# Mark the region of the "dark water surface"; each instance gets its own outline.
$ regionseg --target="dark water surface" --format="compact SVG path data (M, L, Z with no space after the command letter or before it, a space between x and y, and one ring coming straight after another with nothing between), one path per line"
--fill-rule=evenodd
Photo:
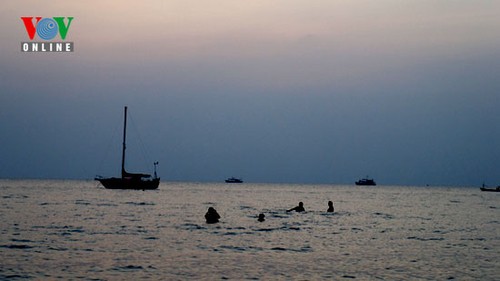
M500 193L481 192L478 188L410 187L367 187L318 185L162 183L157 191L105 190L92 181L70 181L0 180L0 232L0 280L34 279L135 280L142 279L165 280L218 280L222 279L285 280L351 279L366 280L500 280ZM209 206L214 206L222 217L220 224L206 225L203 216ZM286 213L286 209L293 207L303 200L306 213ZM334 201L336 213L326 213L328 199ZM261 223L255 219L260 212L266 213L266 221Z

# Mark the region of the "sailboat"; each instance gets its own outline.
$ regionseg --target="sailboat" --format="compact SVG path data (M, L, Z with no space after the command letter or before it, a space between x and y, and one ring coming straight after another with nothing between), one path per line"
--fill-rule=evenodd
M127 116L127 108L125 105L124 110L124 124L123 135L122 152L121 173L121 177L117 178L116 177L108 178L98 176L94 179L98 181L106 188L109 189L133 189L144 190L157 189L159 185L160 179L156 173L156 167L159 162L154 162L154 177L148 174L138 173L130 173L125 170L125 162L126 140Z

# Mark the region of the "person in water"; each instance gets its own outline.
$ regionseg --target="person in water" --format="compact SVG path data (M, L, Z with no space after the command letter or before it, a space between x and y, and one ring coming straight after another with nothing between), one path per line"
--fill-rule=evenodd
M258 220L260 222L266 221L265 220L265 216L262 212L260 215L259 213Z
M217 212L213 207L209 207L207 212L205 215L206 223L210 224L217 223L219 222L220 216Z
M299 205L293 208L286 211L287 212L295 211L298 212L304 212L305 210L305 208L303 206L303 202L299 202Z
M334 212L334 208L333 203L332 201L328 201L328 208L327 212Z

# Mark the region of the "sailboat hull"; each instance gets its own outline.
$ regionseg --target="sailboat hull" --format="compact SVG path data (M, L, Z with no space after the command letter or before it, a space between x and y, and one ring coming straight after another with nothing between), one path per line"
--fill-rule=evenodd
M138 179L130 178L94 178L98 181L107 189L121 189L144 190L150 190L157 189L159 185L160 178L156 178L149 180Z

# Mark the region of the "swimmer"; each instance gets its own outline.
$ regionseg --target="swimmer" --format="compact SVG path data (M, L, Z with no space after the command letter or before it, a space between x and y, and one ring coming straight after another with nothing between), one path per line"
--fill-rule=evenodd
M303 206L303 202L299 202L299 205L293 208L286 211L287 212L295 211L298 212L304 212L305 210L305 208Z
M328 201L328 208L327 212L334 212L334 208L333 203L332 201Z
M217 223L219 222L220 216L217 212L213 207L209 207L207 212L205 215L206 223L210 224Z
M260 215L259 213L258 220L260 222L266 221L265 220L265 216L262 212Z

